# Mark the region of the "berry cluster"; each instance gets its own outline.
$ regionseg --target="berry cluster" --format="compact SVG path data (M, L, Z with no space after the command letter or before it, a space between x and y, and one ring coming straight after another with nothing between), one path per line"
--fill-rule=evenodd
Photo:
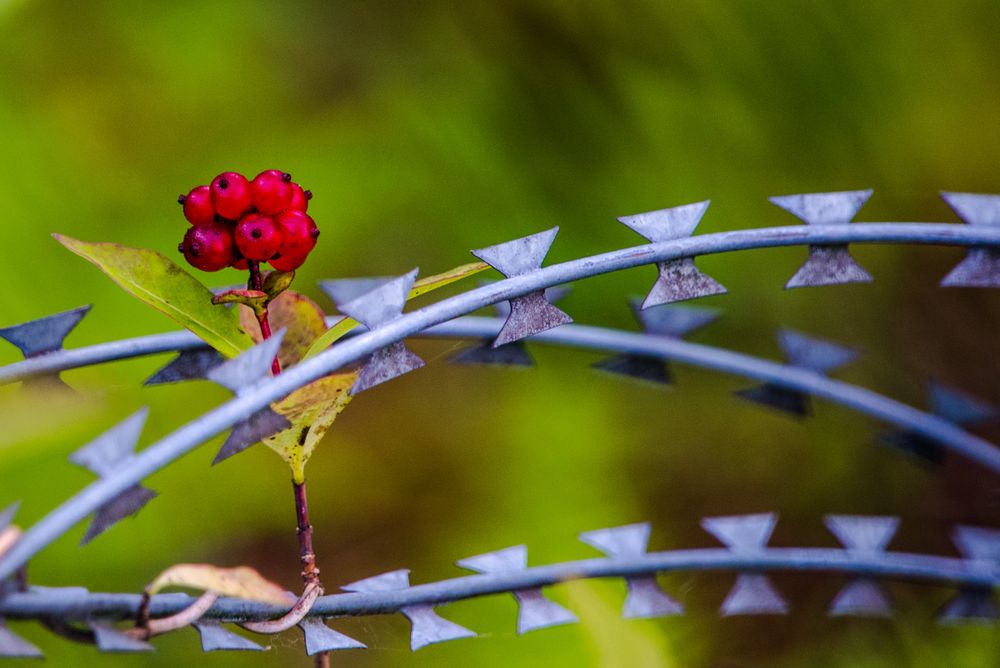
M250 181L236 171L219 174L209 185L197 186L177 200L183 206L184 216L192 224L178 248L189 264L201 270L212 272L228 267L247 270L249 261L268 262L276 269L289 272L301 266L316 244L319 232L313 220L306 212L312 193L292 182L290 174L276 170L265 170Z

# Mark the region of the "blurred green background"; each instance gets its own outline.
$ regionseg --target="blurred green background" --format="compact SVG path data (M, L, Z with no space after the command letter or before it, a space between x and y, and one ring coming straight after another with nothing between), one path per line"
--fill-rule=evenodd
M560 225L549 263L641 243L614 217L712 198L700 233L796 222L765 200L769 195L872 187L876 193L859 220L953 221L937 190L996 192L1000 134L1000 6L995 2L597 2L521 0L498 2L0 2L0 194L6 255L2 326L90 303L95 307L68 342L72 347L173 329L172 322L123 293L96 269L58 246L49 233L155 248L172 256L186 226L174 198L222 171L282 168L316 193L310 210L325 233L298 286L325 304L314 284L320 278L440 271L471 260L466 251ZM895 548L955 553L947 534L953 522L997 523L1000 491L995 478L955 460L935 471L871 443L882 425L825 403L801 423L732 398L745 381L678 367L673 391L634 385L587 369L599 355L535 347L536 371L453 368L442 362L458 343L414 341L429 367L365 394L350 406L311 463L308 477L321 566L328 588L393 568L410 567L416 583L459 575L455 559L525 542L533 565L594 555L574 538L580 531L644 520L653 521L652 549L714 545L697 525L703 515L780 511L774 545L835 545L821 525L825 512L903 515ZM896 585L897 621L827 620L824 607L842 582L838 577L779 577L794 606L789 618L719 619L715 612L733 579L724 573L664 577L664 586L690 609L687 617L621 622L622 582L583 583L550 592L580 615L581 624L515 637L513 601L499 596L447 606L442 613L484 636L409 653L405 620L398 616L332 622L372 648L334 656L342 666L983 666L1000 660L996 629L936 627L932 616L950 592L924 586ZM996 402L1000 296L991 291L936 288L937 282L963 255L961 249L858 247L854 255L878 278L875 284L783 292L781 287L806 255L800 248L706 257L699 264L731 292L702 302L725 310L725 317L692 339L775 358L774 330L782 325L865 348L864 359L838 376L923 407L923 380L934 377ZM38 557L31 568L35 583L136 592L164 567L182 560L253 566L291 589L299 570L287 469L262 446L212 469L218 438L147 481L161 496L140 514L81 549L82 525ZM170 358L162 356L66 373L82 398L67 404L29 402L12 387L0 391L0 506L23 498L18 521L29 526L92 478L65 460L69 452L143 405L152 406L143 446L225 400L227 392L205 383L143 389L140 382ZM193 630L162 639L155 656L107 657L48 635L33 624L14 624L15 630L45 648L52 665L309 665L297 634L280 635L263 655L201 655ZM645 268L580 283L562 305L578 322L633 328L625 297L645 293L655 273ZM242 280L229 270L206 278L218 286ZM17 360L16 350L3 346L0 364Z

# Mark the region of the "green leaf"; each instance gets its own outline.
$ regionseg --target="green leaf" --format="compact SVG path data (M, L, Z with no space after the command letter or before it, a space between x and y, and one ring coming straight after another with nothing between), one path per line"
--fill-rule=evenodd
M273 406L275 411L286 418L292 424L290 428L264 440L265 444L281 456L290 465L295 483L301 484L304 480L304 468L316 446L351 399L350 391L360 372L355 370L324 377L296 391Z
M490 266L483 262L476 262L460 266L448 271L421 279L415 282L407 298L412 299L483 271ZM303 359L307 359L323 351L357 326L357 321L348 317L344 317L317 339L313 343Z
M54 233L54 238L71 251L93 263L129 293L167 315L191 331L226 357L234 357L250 347L252 342L240 327L239 317L237 311L213 305L211 292L195 278L165 256L152 250L133 248L113 243L87 242Z

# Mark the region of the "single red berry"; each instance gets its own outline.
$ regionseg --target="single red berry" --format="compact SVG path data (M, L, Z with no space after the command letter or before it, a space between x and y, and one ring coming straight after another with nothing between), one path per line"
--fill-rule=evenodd
M235 172L224 172L216 177L212 182L210 187L212 203L216 211L222 218L233 221L237 220L250 210L252 203L250 184L244 176Z
M319 231L312 218L302 211L290 209L275 218L276 223L281 232L282 242L278 250L279 254L306 257L315 246L319 235Z
M311 198L311 192L305 191L297 183L291 183L292 194L288 208L290 210L307 211L309 201Z
M273 268L280 271L292 271L297 269L304 263L308 256L308 253L302 255L282 254L277 255L269 261Z
M267 216L257 213L245 217L238 222L234 231L235 243L241 254L248 260L267 261L277 252L282 242L282 235L274 220Z
M189 264L201 270L211 272L217 271L229 266L235 256L234 241L232 232L230 227L223 223L211 222L206 224L195 225L189 228L178 248L184 255Z
M192 189L186 196L183 195L177 199L183 206L184 217L193 225L206 224L212 222L215 216L215 210L212 204L210 190L209 186L202 185Z
M289 207L292 196L291 175L277 170L266 170L257 175L251 183L252 203L258 212L268 216L280 213Z

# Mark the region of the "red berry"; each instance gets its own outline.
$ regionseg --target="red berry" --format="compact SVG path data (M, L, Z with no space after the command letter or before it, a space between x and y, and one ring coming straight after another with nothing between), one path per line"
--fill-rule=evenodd
M304 212L307 211L309 201L311 198L311 192L305 191L296 183L291 183L292 195L287 209L300 211Z
M211 272L218 271L228 266L233 260L235 255L233 235L229 226L223 223L211 222L206 224L195 225L189 228L178 248L184 255L189 264L201 270Z
M240 258L232 262L230 266L235 269L245 271L249 269L248 260L245 258Z
M235 243L241 254L248 260L267 261L277 252L282 242L282 235L274 220L267 216L259 214L251 214L238 221L234 231Z
M224 172L216 177L211 184L211 200L216 212L223 218L229 220L237 220L251 209L252 203L250 184L245 177L238 173L232 172Z
M193 225L206 224L214 221L215 210L212 204L210 190L208 186L203 185L194 188L185 196L181 196L178 200L183 206L184 217Z
M282 242L278 250L281 255L289 255L303 258L310 253L315 246L319 235L319 231L312 218L302 211L290 209L276 217L276 224L281 232Z
M287 209L292 198L291 175L277 170L267 170L257 175L251 183L252 203L259 213L266 215L278 214Z
M308 254L298 255L290 255L278 255L272 258L269 262L274 269L281 271L292 271L298 268L304 263L307 258Z

